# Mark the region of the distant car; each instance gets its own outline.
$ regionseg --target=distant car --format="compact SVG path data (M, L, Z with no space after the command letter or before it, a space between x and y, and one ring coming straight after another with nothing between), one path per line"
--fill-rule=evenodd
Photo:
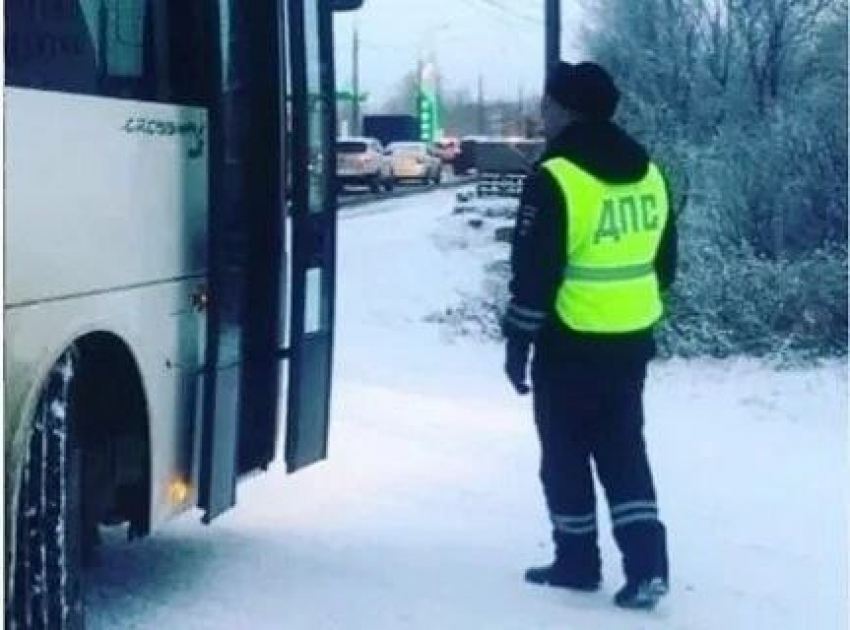
M442 176L442 165L440 160L425 142L395 142L388 145L387 151L392 167L392 171L396 181L407 180L415 180L425 184L432 183L440 183Z
M443 163L453 163L460 151L460 139L453 137L445 137L435 143L434 148L434 153L441 159Z
M532 170L536 161L540 158L544 149L544 141L539 138L505 137L493 137L477 143L474 166L479 174L526 174Z
M459 144L459 151L455 158L453 165L455 175L466 175L473 171L475 167L476 157L476 151L479 141L483 138L471 136L467 136L462 138Z
M374 192L380 192L382 188L388 190L392 190L395 181L391 161L386 155L379 141L373 138L339 138L336 144L337 160L337 181L339 186L343 187L347 185L366 185Z
M524 174L531 170L543 151L545 142L540 138L502 137L471 136L463 138L460 144L460 152L457 156L453 165L455 173L461 175L474 171L479 174L488 173L505 173Z

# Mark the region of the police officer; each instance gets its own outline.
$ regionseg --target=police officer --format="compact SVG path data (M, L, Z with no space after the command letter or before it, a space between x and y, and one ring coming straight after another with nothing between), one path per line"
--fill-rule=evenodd
M524 188L513 242L511 300L502 325L507 341L506 375L519 393L528 393L527 377L530 348L535 348L531 372L535 418L541 446L541 479L553 529L555 557L551 565L526 571L527 582L587 591L598 590L601 578L596 505L591 462L606 493L614 536L623 557L625 584L615 595L615 604L628 608L653 608L668 589L666 542L643 436L643 392L647 362L656 354L652 328L662 314L661 294L674 280L676 260L676 233L665 178L642 146L611 121L620 95L607 71L594 63L559 64L548 74L542 108L547 149Z

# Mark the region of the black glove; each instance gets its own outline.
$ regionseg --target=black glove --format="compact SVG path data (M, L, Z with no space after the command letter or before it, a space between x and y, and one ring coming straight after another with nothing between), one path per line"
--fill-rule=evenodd
M530 345L528 341L513 339L509 338L506 347L506 358L505 371L508 379L516 390L519 395L526 395L531 391L527 381L528 364Z

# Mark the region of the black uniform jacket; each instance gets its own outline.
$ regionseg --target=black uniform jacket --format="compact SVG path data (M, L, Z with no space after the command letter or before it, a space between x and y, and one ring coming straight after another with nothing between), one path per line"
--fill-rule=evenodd
M569 329L555 314L555 302L567 261L567 214L564 207L566 201L552 175L538 164L525 183L513 239L511 262L512 276L510 287L511 300L503 323L503 332L508 339L536 344L538 355L543 351L582 361L646 362L655 355L655 345L652 329L622 334L604 334L581 332ZM646 176L650 160L647 150L612 122L582 122L572 124L554 141L550 143L540 162L555 157L564 157L602 181L613 184L637 182ZM661 289L666 290L674 280L677 256L677 237L675 219L672 210L660 241L655 267Z

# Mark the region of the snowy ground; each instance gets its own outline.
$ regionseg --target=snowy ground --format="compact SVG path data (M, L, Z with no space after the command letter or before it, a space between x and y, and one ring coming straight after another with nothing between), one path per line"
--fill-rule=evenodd
M485 231L462 230L463 219L449 216L454 193L442 191L351 211L341 223L337 365L330 461L288 479L280 469L242 485L237 508L206 529L192 513L142 543L107 545L94 579L90 623L94 629L293 629L538 630L551 629L835 630L847 628L847 380L843 365L779 372L752 361L675 361L653 366L647 390L648 439L670 540L673 591L653 614L624 613L608 603L620 580L617 556L606 530L602 540L606 567L604 592L588 596L526 586L520 578L524 567L549 557L547 520L536 476L537 448L528 401L513 395L501 376L501 348L491 343L452 338L424 317L479 289L483 265L501 252Z

